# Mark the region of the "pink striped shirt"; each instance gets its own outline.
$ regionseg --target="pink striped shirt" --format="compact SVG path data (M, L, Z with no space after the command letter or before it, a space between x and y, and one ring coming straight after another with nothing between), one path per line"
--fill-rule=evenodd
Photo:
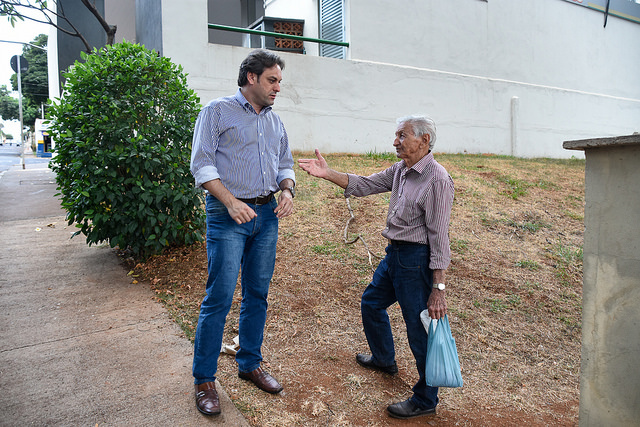
M389 239L430 245L430 259L429 266L432 270L439 269L446 269L449 265L451 257L448 231L451 211L454 197L454 183L448 172L434 158L430 153L421 159L411 168L407 168L404 161L398 162L385 170L367 177L349 174L349 182L345 192L345 198L353 195L358 197L391 191L391 195L387 218L387 226L381 235Z

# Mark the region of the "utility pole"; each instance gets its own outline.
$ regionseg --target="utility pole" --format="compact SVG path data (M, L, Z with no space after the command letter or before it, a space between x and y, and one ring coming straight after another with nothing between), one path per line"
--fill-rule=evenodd
M22 169L26 169L24 155L25 145L24 136L23 113L22 99L21 78L21 73L22 63L21 65L22 56L17 54L17 77L19 97L19 112L20 130L21 152L21 161Z
M28 70L28 64L26 60L20 55L14 55L11 59L10 64L13 70L17 73L17 77L19 97L18 99L19 103L20 134L21 150L21 160L22 168L25 169L24 154L24 134L23 115L22 96L21 73Z

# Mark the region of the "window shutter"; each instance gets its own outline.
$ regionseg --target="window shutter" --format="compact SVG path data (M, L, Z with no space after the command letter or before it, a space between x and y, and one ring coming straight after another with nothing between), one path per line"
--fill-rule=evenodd
M320 38L333 41L344 41L345 37L344 30L344 0L320 0ZM345 48L341 46L322 44L320 46L320 56L343 59L345 58Z

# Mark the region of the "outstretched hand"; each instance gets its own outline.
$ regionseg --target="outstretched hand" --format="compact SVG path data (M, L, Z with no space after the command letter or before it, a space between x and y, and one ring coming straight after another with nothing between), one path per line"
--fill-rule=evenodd
M309 174L315 177L327 179L329 168L327 163L320 153L319 149L315 149L315 152L317 159L298 159L298 166Z

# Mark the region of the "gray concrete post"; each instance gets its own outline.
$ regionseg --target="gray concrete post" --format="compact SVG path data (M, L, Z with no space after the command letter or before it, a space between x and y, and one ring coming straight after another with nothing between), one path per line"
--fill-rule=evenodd
M585 222L581 367L579 426L640 426L640 161L640 135L629 136L564 142L564 149L585 150L586 162L585 193L586 197Z

